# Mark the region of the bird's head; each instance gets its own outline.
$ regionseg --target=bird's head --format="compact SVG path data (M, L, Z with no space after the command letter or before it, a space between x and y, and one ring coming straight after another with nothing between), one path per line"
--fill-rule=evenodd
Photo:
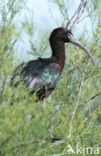
M53 30L50 36L50 40L51 42L54 41L61 41L65 43L66 42L70 42L70 39L73 35L71 31L69 30L64 29L66 28L61 27L59 28L57 28Z
M92 60L93 64L95 64L91 53L89 51L85 46L75 39L74 38L72 33L71 30L65 29L67 28L59 27L61 28L57 28L53 30L50 36L50 42L54 41L52 42L56 41L60 41L64 43L68 43L66 42L71 43L77 46L83 50L85 53L86 51L86 53L90 58Z

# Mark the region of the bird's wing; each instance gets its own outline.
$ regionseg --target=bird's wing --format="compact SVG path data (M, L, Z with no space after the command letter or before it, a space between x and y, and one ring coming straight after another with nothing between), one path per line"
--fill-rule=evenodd
M34 92L34 91L45 90L43 91L48 90L54 89L57 83L60 73L59 69L58 68L54 68L52 67L53 63L52 63L47 66L42 66L44 67L36 70L35 70L33 66L33 69L34 71L32 75L30 74L26 74L26 76L24 76L24 81L26 85L26 87Z
M21 74L23 67L24 69L25 63L23 63L19 65L13 72L11 76L10 83L11 86L18 86L21 80Z
M39 70L41 64L40 63L38 60L34 60L24 63L20 64L13 72L11 76L10 84L11 86L15 86L15 87L19 85L20 82L24 80L25 77L26 80L31 78L30 77L30 76L36 75L38 70Z
M18 66L13 73L11 80L13 85L15 86L19 84L22 80L22 78L25 84L28 89L33 91L33 92L41 90L49 90L54 89L57 83L60 73L60 71L58 65L55 63L46 63L45 61L41 61L35 60L37 61L30 61L29 63L25 64L24 63Z
M30 77L29 82L30 80L28 87L29 88L35 90L35 91L38 90L45 88L47 89L45 90L49 90L55 88L56 85L60 74L59 70L52 68L49 66L46 67L42 70L38 72L40 73L36 76L32 77Z

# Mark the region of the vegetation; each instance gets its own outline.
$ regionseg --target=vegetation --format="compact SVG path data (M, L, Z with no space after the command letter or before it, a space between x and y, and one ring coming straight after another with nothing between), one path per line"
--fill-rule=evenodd
M92 39L87 43L87 34L86 30L79 39L85 44L92 53L95 59L95 68L87 55L78 48L72 45L66 46L66 62L64 70L62 75L57 86L52 95L51 95L43 101L35 102L35 95L29 97L26 89L22 84L17 88L10 87L9 82L11 74L16 65L20 63L16 61L16 48L17 42L21 40L21 30L16 30L16 17L24 6L24 0L6 0L8 1L1 0L0 5L0 156L58 156L62 155L67 156L71 154L68 153L69 145L76 151L77 144L80 148L84 148L84 151L78 152L78 155L91 155L91 149L87 154L86 147L93 147L92 155L101 155L101 87L101 56L100 52L101 46L101 18L100 14L101 8L101 0L90 0L86 7L89 17L91 21L94 26L92 30ZM35 57L38 53L38 46L34 47L32 38L34 34L34 24L26 20L22 22L22 26L25 31L29 37L30 51ZM43 40L42 44L40 43L40 49L44 52L47 47ZM63 1L59 1L55 2L59 5L61 11L63 11L64 5ZM64 10L65 17L63 16L65 22L67 14ZM41 34L40 36L40 41L44 38ZM71 155L77 155L76 153ZM94 9L94 12L91 11Z

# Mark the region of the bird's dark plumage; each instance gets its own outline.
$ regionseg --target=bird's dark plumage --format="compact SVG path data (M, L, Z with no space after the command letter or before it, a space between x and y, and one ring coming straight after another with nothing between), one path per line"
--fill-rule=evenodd
M28 89L30 93L32 93L36 92L39 98L42 99L55 88L56 85L59 77L60 76L60 72L59 67L56 63L56 62L51 60L51 61L47 59L46 60L38 58L40 59L36 60L33 60L27 63L23 63L17 67L14 71L12 75L11 81L11 85L18 86L22 80Z
M51 93L54 89L56 85L60 75L63 69L65 62L65 48L64 43L67 42L71 42L80 47L80 43L76 41L76 42L72 39L72 35L71 31L61 27L54 30L53 31L51 34L49 39L51 48L52 50L52 56L49 58L40 58L36 60L29 61L28 63L23 63L21 64L13 71L11 79L11 86L15 86L16 87L18 86L20 82L24 82L25 85L28 89L31 94L33 94L35 91L39 99L43 99L43 98ZM91 56L87 50L86 48L86 51L82 44L81 48L90 56Z

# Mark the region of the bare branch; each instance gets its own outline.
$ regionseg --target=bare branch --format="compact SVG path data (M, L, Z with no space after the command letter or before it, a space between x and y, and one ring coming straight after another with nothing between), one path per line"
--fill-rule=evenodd
M79 23L80 19L83 14L87 4L87 0L81 0L81 1L77 9L69 21L67 22L66 27L66 28L70 25L71 25L71 28L69 29L73 30L74 26ZM83 17L82 20L85 18L87 17ZM91 14L91 13L90 12L90 14ZM87 16L88 16L88 15L87 14ZM73 21L74 22L72 22L72 21ZM71 24L72 23L72 26Z
M70 126L70 131L68 137L69 138L70 138L72 130L72 123L74 119L76 113L77 107L79 103L81 93L83 81L84 81L85 73L83 73L81 79L80 83L79 84L79 90L77 100L73 111L72 116L70 123L71 123Z
M83 4L83 0L81 6L78 10L77 17L75 19L71 27L71 30L73 30L74 26L77 24L81 17L87 4L87 2L84 2Z
M81 1L77 9L74 14L68 22L66 26L66 29L68 27L71 22L74 17L75 19L76 14L77 14L79 9L80 9L82 2L83 1Z
M90 17L95 10L96 9L93 10L88 14L84 17L81 17L83 18L79 20L78 23L84 20L88 17Z

